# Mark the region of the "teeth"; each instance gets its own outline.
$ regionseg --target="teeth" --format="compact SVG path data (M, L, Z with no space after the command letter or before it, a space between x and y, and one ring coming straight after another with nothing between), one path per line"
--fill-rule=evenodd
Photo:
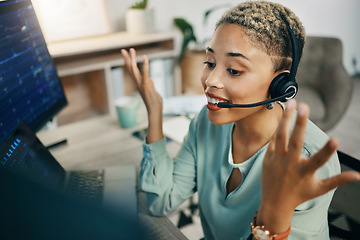
M207 95L207 100L210 104L215 105L219 103L220 102L224 102L222 100L214 98L212 98L208 96Z
M218 103L219 101L217 99L209 97L210 96L207 96L207 100L210 104L214 105Z

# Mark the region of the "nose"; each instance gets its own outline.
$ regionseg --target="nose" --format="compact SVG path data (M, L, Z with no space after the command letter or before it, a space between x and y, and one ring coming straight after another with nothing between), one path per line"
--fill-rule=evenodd
M209 88L223 88L223 83L221 79L222 79L221 74L217 73L219 72L215 70L210 73L205 81L205 85Z

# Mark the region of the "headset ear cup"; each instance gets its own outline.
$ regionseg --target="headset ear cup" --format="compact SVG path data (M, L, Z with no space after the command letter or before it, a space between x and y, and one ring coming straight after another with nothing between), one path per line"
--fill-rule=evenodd
M294 98L297 93L298 89L298 85L296 81L288 81L282 86L280 91L284 93L283 94L291 93L293 94L287 97L280 101L284 102L293 98Z
M283 102L284 102L289 99L294 98L298 90L298 85L296 81L294 80L290 80L289 78L290 74L286 72L280 74L276 77L275 77L270 85L269 91L271 98L275 98L284 95L289 92L292 91L293 93L294 94L289 97L284 97L284 99L279 100Z
M282 90L284 85L288 82L288 78L290 74L286 72L285 72L276 76L272 81L269 88L269 91L271 98L275 98L280 96L284 94L281 90Z

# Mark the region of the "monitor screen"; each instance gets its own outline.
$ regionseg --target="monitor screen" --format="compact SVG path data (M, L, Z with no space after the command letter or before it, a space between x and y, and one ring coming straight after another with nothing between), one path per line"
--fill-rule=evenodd
M44 146L36 136L34 132L23 122L19 122L21 123L16 127L14 132L9 136L0 148L0 168L5 168L14 173L20 173L50 186L57 187L62 187L65 180L65 171Z
M32 130L37 131L59 112L67 103L62 86L51 57L48 51L47 46L36 17L34 9L30 0L11 0L7 1L0 1L0 146L14 130L20 121L24 121L30 126Z

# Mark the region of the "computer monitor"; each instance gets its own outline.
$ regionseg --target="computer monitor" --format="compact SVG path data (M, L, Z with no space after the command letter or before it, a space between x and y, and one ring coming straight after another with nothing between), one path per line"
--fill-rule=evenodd
M14 130L20 121L24 121L35 131L39 130L63 108L67 105L67 101L53 61L48 51L47 46L38 22L31 0L10 0L6 1L0 1L0 147L5 140Z

